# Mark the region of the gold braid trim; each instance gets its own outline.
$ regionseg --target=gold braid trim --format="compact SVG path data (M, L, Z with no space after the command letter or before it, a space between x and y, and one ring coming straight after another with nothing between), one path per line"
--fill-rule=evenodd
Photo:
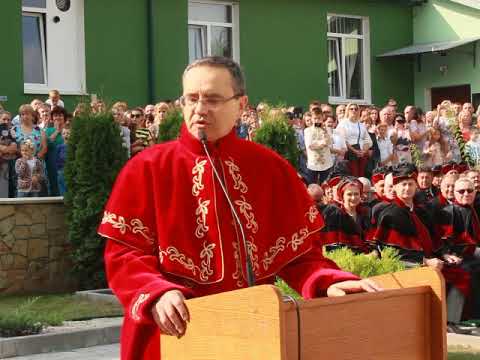
M258 232L258 225L256 221L255 220L255 216L253 212L251 210L253 209L251 205L248 203L243 195L241 195L241 200L236 200L235 203L239 208L241 214L245 217L247 221L246 228L252 231L254 234Z
M203 175L205 171L205 166L207 162L207 160L202 160L201 162L199 158L197 158L195 162L195 166L192 170L192 174L194 175L193 180L192 195L197 196L199 196L201 190L205 189L204 188L203 179Z
M316 206L314 205L312 205L309 209L309 210L306 215L308 216L310 223L314 223L315 220L319 214L319 212Z
M291 240L287 242L286 237L279 237L276 242L274 246L270 247L269 251L264 253L264 258L262 259L263 267L266 271L273 262L276 256L281 252L285 251L289 246L295 252L297 251L299 246L303 244L305 239L316 231L309 232L308 228L305 227L292 235Z
M238 190L242 193L244 193L248 192L248 188L246 184L244 183L241 175L236 173L240 173L240 168L235 164L233 159L230 156L230 160L225 160L225 164L228 166L230 175L231 175L234 181L234 190Z
M193 276L199 274L200 279L206 282L213 273L213 271L211 268L211 260L214 255L213 249L214 251L216 244L209 244L205 241L203 244L203 249L200 253L200 257L202 260L200 266L196 265L192 259L187 257L185 254L180 253L178 249L170 245L166 250L162 250L159 247L159 256L161 264L165 261L165 257L172 262L176 262L180 263L183 267L192 272Z
M139 321L140 319L138 312L141 305L142 304L149 299L150 295L151 294L147 294L141 293L133 305L131 309L131 316L133 320Z
M197 222L197 227L195 231L195 234L197 238L202 238L204 237L206 232L208 232L209 228L206 218L208 214L208 207L210 203L210 200L207 200L203 201L200 197L198 200L198 206L195 213L197 215L196 224Z
M118 229L123 236L129 231L135 234L140 234L152 244L154 243L154 234L152 234L149 228L143 224L141 220L137 218L131 219L130 222L127 222L124 217L104 210L104 215L101 222L103 224L111 224L114 229Z

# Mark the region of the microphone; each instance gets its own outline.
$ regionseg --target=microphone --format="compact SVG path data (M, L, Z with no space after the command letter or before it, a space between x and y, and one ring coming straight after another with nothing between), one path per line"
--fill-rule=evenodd
M245 252L245 260L244 267L246 271L248 288L249 287L255 286L255 277L253 269L252 263L248 249L246 238L243 226L240 219L230 198L227 191L226 187L223 182L212 160L208 150L207 143L207 135L203 129L199 129L198 135L210 164L211 164L214 174L220 185L228 203L234 217L234 219L238 225L240 230L242 241L242 245Z

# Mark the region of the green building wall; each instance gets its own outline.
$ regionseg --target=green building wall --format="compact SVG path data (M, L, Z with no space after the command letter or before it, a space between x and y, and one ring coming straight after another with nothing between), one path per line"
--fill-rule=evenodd
M377 60L376 55L397 48L411 44L413 39L412 24L412 8L402 2L379 0L352 0L332 1L304 0L293 2L289 0L239 0L240 16L240 61L246 72L250 98L253 103L263 100L293 104L305 105L312 99L328 101L327 66L327 13L332 13L368 16L370 20L371 68L372 102L381 105L390 97L395 97L401 105L413 101L413 67L407 62L395 59ZM85 35L87 92L105 99L109 103L124 99L131 106L143 105L149 102L148 41L148 9L146 0L99 1L85 0ZM153 33L154 75L154 100L173 99L181 94L181 74L188 61L188 0L154 0L154 29ZM23 84L21 22L21 0L9 0L0 4L0 31L9 34L3 44L5 56L0 61L2 65L2 78L0 82L0 95L8 95L7 108L14 111L21 103L28 102L35 97L46 98L45 94L36 96L23 94ZM64 96L68 109L83 98L77 96Z
M421 72L415 69L415 80L414 84L415 104L430 110L431 102L428 91L432 88L471 84L471 93L480 93L480 64L479 60L474 68L473 49L473 43L461 47L450 50L445 55L433 54L426 54L422 56ZM475 9L446 0L431 0L426 4L414 10L414 40L416 44L464 39L480 36L480 10ZM447 66L448 71L443 74L440 70L440 66ZM477 50L477 60L480 55L480 50Z

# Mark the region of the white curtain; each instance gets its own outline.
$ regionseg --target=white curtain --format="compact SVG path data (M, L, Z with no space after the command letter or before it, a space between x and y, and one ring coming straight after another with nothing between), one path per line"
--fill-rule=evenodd
M341 62L339 45L340 45L338 38L329 38L328 41L329 60L328 64L329 84L329 95L337 97L343 95L341 84L342 74L342 68Z
M350 39L346 38L344 43L345 49L345 54L346 76L346 94L347 98L353 98L352 85L352 80L356 70L357 63L357 59L359 55L360 44L360 40L356 39Z
M189 61L190 63L197 59L207 56L206 46L207 42L206 36L207 32L205 26L189 25Z

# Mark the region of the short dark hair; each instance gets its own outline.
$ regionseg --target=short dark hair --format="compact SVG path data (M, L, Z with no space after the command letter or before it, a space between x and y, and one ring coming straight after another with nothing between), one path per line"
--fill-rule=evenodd
M233 85L233 89L236 95L246 95L246 83L244 74L242 69L238 63L233 60L229 58L218 56L212 56L210 57L206 57L196 60L187 66L183 73L183 77L185 77L186 73L193 68L201 66L206 66L222 68L226 69L230 73L232 80Z
M66 119L68 114L66 110L62 107L58 106L56 106L52 108L50 115L53 119L53 115L58 114L60 114L64 116L64 119Z

